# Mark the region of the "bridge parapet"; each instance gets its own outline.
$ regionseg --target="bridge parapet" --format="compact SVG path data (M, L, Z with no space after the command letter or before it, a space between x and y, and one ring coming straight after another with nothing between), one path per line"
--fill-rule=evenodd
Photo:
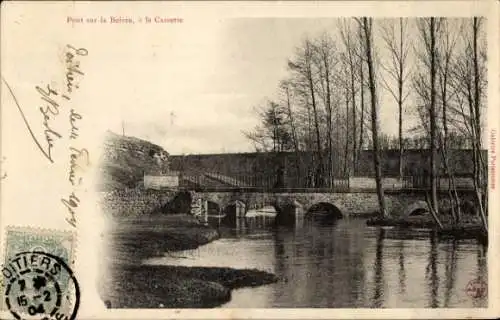
M240 203L241 210L259 209L268 206L273 206L279 214L298 214L298 212L307 213L315 204L324 203L332 205L345 217L378 213L379 209L378 198L376 192L342 192L338 193L324 192L255 192L239 190L237 191L222 191L203 191L191 192L193 203L199 203L201 199L217 204L221 210L225 210L229 206L236 203ZM416 209L421 208L426 199L426 190L417 190L407 191L389 191L384 194L386 207L391 216L403 216L411 214L411 209L413 205ZM470 191L462 192L461 198L473 200L473 195ZM445 197L441 197L440 207L447 207L450 203Z

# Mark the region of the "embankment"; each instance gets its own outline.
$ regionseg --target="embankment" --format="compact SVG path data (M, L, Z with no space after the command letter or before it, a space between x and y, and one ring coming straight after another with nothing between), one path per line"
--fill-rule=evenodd
M263 271L246 269L240 270L229 268L201 267L157 266L145 265L141 266L126 266L119 269L114 282L113 294L107 298L113 308L203 308L214 307L229 301L231 297L231 290L236 288L261 285L271 283L277 280L276 276Z
M260 270L205 267L186 267L162 265L143 265L142 261L150 257L167 255L171 251L194 249L199 246L219 238L219 233L213 228L200 224L196 218L187 214L152 214L119 218L115 216L106 236L109 247L107 261L109 274L101 280L101 296L108 306L115 308L201 308L214 307L231 300L231 290L236 288L262 285L277 281L277 276Z

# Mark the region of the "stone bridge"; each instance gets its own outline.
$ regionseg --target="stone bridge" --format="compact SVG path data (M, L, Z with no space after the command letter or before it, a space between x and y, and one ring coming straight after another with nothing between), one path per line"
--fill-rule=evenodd
M236 205L244 208L240 211L242 216L249 210L262 208L268 206L274 207L279 216L298 219L304 216L313 208L319 206L326 207L329 213L340 218L344 217L374 214L379 212L377 193L373 191L325 192L307 192L275 191L257 192L237 190L213 191L189 191L192 203L191 211L194 215L202 202L207 200L209 208L223 212ZM426 200L426 190L386 190L384 194L386 207L390 215L394 217L403 217L428 211ZM459 192L461 200L474 203L474 193L469 190L464 190ZM449 198L445 192L441 192L439 208L448 210L450 206Z

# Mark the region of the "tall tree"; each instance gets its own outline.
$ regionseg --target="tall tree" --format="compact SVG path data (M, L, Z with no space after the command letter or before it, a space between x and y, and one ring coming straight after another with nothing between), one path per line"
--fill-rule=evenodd
M290 150L292 149L292 136L288 128L286 114L286 110L274 101L268 101L266 105L257 110L258 113L261 120L261 125L256 127L253 131L247 132L243 132L246 137L253 142L256 148L260 151L269 151L278 152Z
M485 89L487 84L486 69L486 45L484 42L485 35L482 26L483 18L475 17L466 22L462 33L464 38L464 48L461 53L457 58L453 68L453 85L457 90L458 100L464 103L459 104L463 119L464 124L469 136L469 140L472 147L473 177L474 188L476 192L476 198L477 210L484 227L487 231L487 220L486 216L488 199L487 184L487 166L482 151L482 138L484 127L483 123L484 119L482 115L485 104ZM469 107L467 108L462 108L464 104Z
M358 76L359 69L358 66L360 64L358 59L359 55L357 53L359 44L353 36L354 33L351 26L351 20L343 20L343 22L340 26L340 33L344 46L347 68L346 72L348 76L347 82L347 86L350 96L351 107L350 114L347 108L347 119L352 118L352 127L351 131L347 130L347 134L356 137L357 135L357 112L356 99ZM352 142L352 159L353 165L348 167L353 167L356 162L357 148L357 139L347 139Z
M381 163L379 147L379 138L378 107L376 83L374 63L372 42L373 44L373 36L372 32L373 26L373 22L372 18L363 17L359 21L362 27L364 34L364 50L366 58L368 73L368 81L371 99L371 115L372 133L374 160L374 164L376 184L377 194L381 213L384 217L388 216L385 204L384 193L381 174Z
M484 226L487 231L487 220L485 214L486 210L485 210L487 202L487 190L486 165L482 153L482 119L481 115L482 111L481 109L482 85L484 74L482 72L480 65L480 53L479 42L480 32L482 25L482 19L478 17L474 17L472 22L473 28L472 40L473 44L474 78L474 102L475 126L476 132L474 141L477 155L477 184L476 191L478 199L480 213Z
M431 152L431 193L433 210L437 215L439 209L438 205L437 186L437 169L436 165L437 155L437 151L436 136L437 132L436 99L436 81L437 65L436 61L437 55L436 37L437 33L436 26L436 19L431 16L429 24L429 34L430 42L429 47L430 61L430 82L431 88L430 95L430 130Z
M288 68L294 73L297 81L302 83L306 90L303 93L307 92L308 96L306 101L310 101L312 109L312 113L314 122L314 129L318 163L315 169L315 186L322 186L323 170L324 170L320 129L320 122L319 120L317 98L315 90L315 79L313 71L313 67L314 53L312 41L310 39L306 39L303 44L298 50L295 60L288 60Z
M364 97L365 89L364 68L363 53L361 49L358 54L359 54L360 63L359 64L359 71L360 79L359 83L360 101L360 128L359 133L358 154L357 159L359 159L364 143L364 133L365 111L365 95ZM359 38L359 42L362 48L363 42L363 31L360 26L358 29ZM356 171L358 168L356 166ZM355 164L358 166L358 163Z
M438 189L437 152L438 133L437 112L437 86L436 82L437 78L439 50L438 45L438 35L442 19L432 17L430 18L419 18L417 23L423 45L425 49L420 54L423 69L417 77L416 88L424 105L423 111L428 111L429 127L430 157L430 173L431 195L429 202L429 208L438 226L442 229L442 225L439 219L439 206L437 190ZM425 118L422 116L422 123L425 128Z
M398 105L398 122L399 152L399 177L403 178L403 139L403 116L404 104L410 92L405 92L407 78L410 74L408 69L407 62L410 46L408 38L408 23L406 18L399 18L397 23L393 21L384 26L382 38L384 41L390 57L390 61L384 69L391 79L396 85L397 90L393 90L393 85L388 81L382 77L384 86L394 99Z
M450 75L453 59L453 55L457 40L457 36L453 31L453 26L451 26L449 20L446 19L442 21L442 32L439 56L438 74L440 90L440 98L442 106L442 118L441 116L443 135L443 148L448 149L449 125L450 120L448 116L450 112L448 106L454 95L454 92L450 92L451 83L450 82Z
M302 172L302 164L300 160L300 151L295 120L293 114L292 108L291 99L290 85L288 81L281 81L280 87L284 92L286 96L286 113L288 117L288 121L290 128L293 145L296 156L295 164L296 166L296 174L299 180Z
M333 187L333 167L334 163L333 156L333 122L332 124L333 116L333 95L332 91L334 69L337 63L336 54L336 44L329 34L323 33L315 46L316 55L315 64L317 65L320 88L321 86L320 95L322 98L326 113L327 145L327 150L328 160L327 162L328 184Z

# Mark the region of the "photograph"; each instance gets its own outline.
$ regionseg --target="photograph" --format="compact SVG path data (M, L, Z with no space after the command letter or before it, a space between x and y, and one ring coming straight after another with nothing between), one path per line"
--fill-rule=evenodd
M0 36L0 319L50 320L283 319L476 319L499 318L498 240L497 160L500 89L500 1L10 1L2 3Z
M458 18L440 17L408 18L239 18L218 22L217 47L213 65L193 71L192 64L203 65L202 51L210 56L210 41L177 49L182 58L175 67L198 79L180 84L179 94L161 86L174 81L175 73L166 72L135 79L151 91L156 90L155 100L174 102L155 107L155 116L142 120L142 108L128 111L131 116L106 133L99 170L103 212L109 222L107 261L108 274L102 285L103 301L111 308L487 308L488 181L487 146L484 142L487 98L487 42L484 17ZM133 66L139 69L164 67L170 54L158 49L156 59ZM189 111L192 104L204 104L203 117Z

